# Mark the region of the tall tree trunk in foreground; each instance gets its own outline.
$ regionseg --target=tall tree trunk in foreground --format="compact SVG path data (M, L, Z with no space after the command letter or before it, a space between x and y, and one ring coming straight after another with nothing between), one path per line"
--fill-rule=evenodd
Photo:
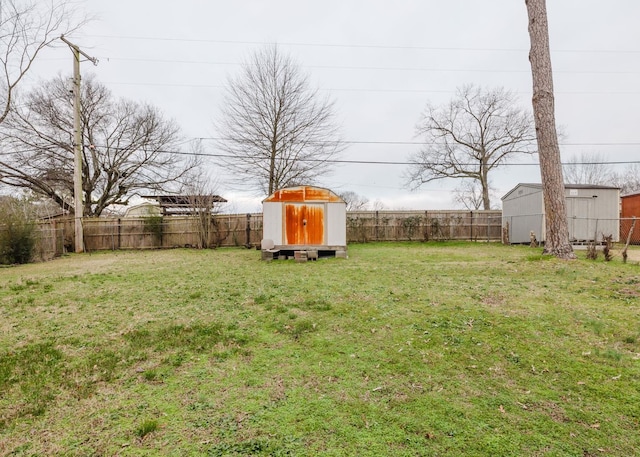
M545 0L525 0L529 19L529 31L531 46L529 57L532 71L533 87L533 95L532 99L541 173L543 196L545 207L545 227L546 231L544 253L553 255L563 259L572 259L576 258L569 240L569 236L563 175L555 121L553 83L549 43L548 26Z

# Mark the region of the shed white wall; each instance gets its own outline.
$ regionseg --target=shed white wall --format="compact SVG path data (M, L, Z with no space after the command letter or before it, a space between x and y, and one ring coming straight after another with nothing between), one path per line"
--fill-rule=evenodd
M279 202L263 202L263 239L272 240L276 246L284 244L283 223L283 204Z
M543 241L545 236L544 219L544 212L542 194L542 189L534 186L519 185L503 198L503 228L509 223L509 241L512 243L529 243L531 231L535 234L537 241Z
M619 241L620 226L619 215L619 189L581 188L567 188L565 190L570 240L592 240L596 235L596 241L601 241L603 236L613 235L613 241Z
M341 202L337 203L327 203L325 223L326 224L327 242L329 246L347 246L346 237L346 204Z

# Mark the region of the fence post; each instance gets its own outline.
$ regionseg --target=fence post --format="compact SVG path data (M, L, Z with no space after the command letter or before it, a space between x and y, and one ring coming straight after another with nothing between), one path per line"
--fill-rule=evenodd
M251 218L251 214L247 212L246 216L247 220L246 227L246 241L245 246L248 250L251 246L251 228L250 224Z
M118 238L117 236L118 244L118 249L122 248L121 247L121 220L119 217L117 220L117 230Z
M487 232L486 230L487 236L487 242L491 241L490 240L490 226L491 226L490 222L490 218L487 214L486 222L487 220Z
M54 219L52 222L53 229L54 243L53 242L54 251L53 256L56 257L58 256L58 252L62 252L64 251L59 251L58 246L58 240L59 242L58 236L58 232L57 221ZM62 236L60 242L61 240L63 244L63 236Z
M430 241L432 233L431 232L431 223L429 219L428 212L428 210L425 210L424 213L426 227L423 235L423 239L426 241Z

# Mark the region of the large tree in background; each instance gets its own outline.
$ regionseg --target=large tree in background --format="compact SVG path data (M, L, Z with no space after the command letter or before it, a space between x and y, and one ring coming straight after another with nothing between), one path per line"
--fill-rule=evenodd
M342 198L346 205L346 211L362 211L366 210L369 204L369 199L353 191L345 191L337 194Z
M92 77L86 77L83 82L81 98L81 117L83 166L82 170L84 214L88 216L98 216L111 205L127 204L130 197L140 191L159 190L168 191L179 186L181 180L198 164L192 159L186 160L179 150L180 130L175 122L165 119L155 107L127 100L116 100L108 89ZM0 157L0 182L13 187L27 189L38 195L50 198L62 207L72 209L74 198L73 97L69 90L71 79L60 76L47 82L20 99L0 126L0 140L4 152Z
M247 188L268 194L286 186L315 183L317 177L326 174L334 165L330 162L343 148L335 118L333 103L310 87L309 79L291 57L285 55L274 45L259 50L244 64L240 74L228 81L220 118L216 126L220 140L218 146L225 154L223 165L232 173L231 180L241 188Z
M632 163L625 169L619 172L614 170L612 166L606 163L604 156L600 153L583 153L578 156L572 156L563 166L563 171L566 183L614 186L619 188L622 195L640 191L640 165L637 163Z
M528 24L531 46L529 57L532 71L533 87L533 95L532 99L540 164L543 196L545 207L545 238L544 253L565 259L574 259L575 255L569 240L569 236L562 167L555 118L553 82L549 43L548 25L545 0L525 0L529 20Z
M86 20L77 18L74 14L72 6L69 2L61 1L33 0L29 1L13 0L1 0L0 6L0 125L9 113L16 92L24 78L43 49L53 44L61 35L70 33L79 28Z
M504 164L519 154L535 152L533 122L531 114L518 107L515 94L502 88L488 90L472 85L467 85L458 89L456 96L448 104L441 106L428 105L417 127L418 134L424 139L425 147L410 158L411 165L406 172L407 183L414 188L431 181L446 178L469 179L480 187L482 195L482 207L486 210L491 209L489 178L490 172Z
M617 175L610 165L606 164L603 155L599 153L582 153L579 155L573 155L563 166L564 181L568 184L586 184L597 185L618 186L618 181Z
M453 194L453 201L458 204L469 210L475 211L483 209L483 190L477 181L472 181L466 180L461 183L461 185L455 188ZM490 188L490 196L493 201L495 196L493 189Z
M621 194L626 194L640 192L640 164L634 163L629 166L621 173L617 173L616 178L616 185L620 188Z

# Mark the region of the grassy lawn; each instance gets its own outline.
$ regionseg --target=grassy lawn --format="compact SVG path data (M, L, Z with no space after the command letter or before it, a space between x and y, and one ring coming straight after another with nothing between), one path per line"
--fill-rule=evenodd
M237 249L110 252L68 256L51 262L0 269L0 455L4 455L339 456L640 456L640 267L637 260L622 264L619 254L610 262L586 260L582 251L577 261L565 262L540 257L540 249L469 243L399 243L349 246L349 259L329 259L305 263L290 261L261 262L259 251Z

